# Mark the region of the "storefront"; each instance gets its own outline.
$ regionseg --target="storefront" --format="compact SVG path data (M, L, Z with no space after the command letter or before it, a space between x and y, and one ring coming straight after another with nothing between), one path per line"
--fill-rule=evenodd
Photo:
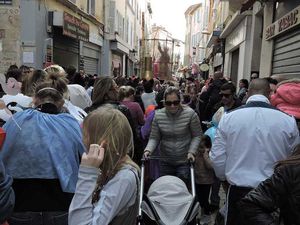
M80 50L79 44L79 40L63 35L63 29L59 27L55 27L54 29L53 42L53 63L56 64L60 65L64 67L73 66L78 69L79 57L79 48Z
M290 5L293 3L285 4L278 4L276 9L275 22L267 27L265 33L266 33L265 38L268 41L274 40L273 41L272 68L271 73L273 75L282 75L292 77L300 75L300 4L298 0L298 6L295 6L295 1L293 6ZM291 6L294 9L290 10ZM286 12L288 8L290 11Z
M242 14L236 13L230 23L223 31L220 36L220 38L225 39L225 50L224 71L224 75L230 77L233 82L237 83L241 79L250 77L251 71L251 52L248 50L251 49L251 32L252 16L252 12L245 12ZM221 59L220 53L219 56L218 63L220 63ZM217 64L213 65L216 66Z
M122 57L124 57L120 54L116 52L112 52L112 65L111 67L112 73L114 77L122 75L122 69L123 71L122 62L123 62Z
M99 64L100 58L100 50L101 50L100 46L97 45L92 43L87 42L83 42L82 57L83 55L84 63L84 69L87 74L91 74L92 75L96 74L98 75L100 71L100 62Z
M80 41L89 42L89 25L83 21L76 17L66 12L54 12L54 16L53 20L55 21L53 31L53 62L60 65L64 67L73 66L78 69L82 69L82 64L86 61L82 61L82 57L80 57Z

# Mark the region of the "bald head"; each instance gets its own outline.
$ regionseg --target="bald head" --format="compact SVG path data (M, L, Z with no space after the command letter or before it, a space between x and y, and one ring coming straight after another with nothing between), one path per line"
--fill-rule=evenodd
M266 96L268 98L269 98L270 92L270 87L269 82L265 79L259 79L261 78L252 80L250 84L248 93L249 97L253 95L260 94Z

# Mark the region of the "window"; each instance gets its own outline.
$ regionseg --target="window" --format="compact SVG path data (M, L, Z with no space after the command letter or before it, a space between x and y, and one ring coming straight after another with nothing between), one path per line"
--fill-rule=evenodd
M12 5L12 0L0 0L0 4L7 5Z
M87 0L87 12L92 15L95 15L95 0Z
M197 13L197 21L199 24L200 20L200 10L198 10Z

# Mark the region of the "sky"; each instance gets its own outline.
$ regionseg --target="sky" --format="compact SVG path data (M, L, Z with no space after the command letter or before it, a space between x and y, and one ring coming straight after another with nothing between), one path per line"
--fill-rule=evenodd
M151 0L151 5L153 13L152 18L152 24L156 23L156 25L159 25L165 27L167 31L168 31L172 34L173 38L175 38L184 41L185 35L185 18L184 14L188 7L194 4L196 4L202 2L201 0Z

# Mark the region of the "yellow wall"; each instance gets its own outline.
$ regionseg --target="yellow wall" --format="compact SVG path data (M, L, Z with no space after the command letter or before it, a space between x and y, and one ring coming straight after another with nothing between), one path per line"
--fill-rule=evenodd
M77 14L74 11L58 2L54 0L50 0L52 1L47 1L47 6L49 11L64 11L72 15L78 17L76 18L81 18L81 16ZM82 18L82 20L88 24L89 24L90 30L90 32L97 33L98 33L98 25L95 25L94 23L87 19L83 17ZM102 6L103 2L102 0L96 0L96 16L97 14L101 14L102 17L103 15L103 10ZM76 5L78 6L82 6L87 5L87 0L77 0ZM99 21L103 23L103 19L101 17L101 21L100 19L96 17ZM97 7L99 8L100 6L101 10L100 12L97 8ZM86 13L86 6L85 8L84 7ZM100 18L100 15L99 16Z
M51 0L46 2L49 9L50 10L65 11L73 15L75 15L75 12L71 10L72 9L66 7L57 1L55 0ZM96 19L99 21L103 24L104 22L103 5L104 0L96 0L96 4L95 15ZM76 6L83 11L87 13L87 0L77 0L76 2ZM87 22L87 19L84 18L84 21ZM79 14L78 17L80 17Z

